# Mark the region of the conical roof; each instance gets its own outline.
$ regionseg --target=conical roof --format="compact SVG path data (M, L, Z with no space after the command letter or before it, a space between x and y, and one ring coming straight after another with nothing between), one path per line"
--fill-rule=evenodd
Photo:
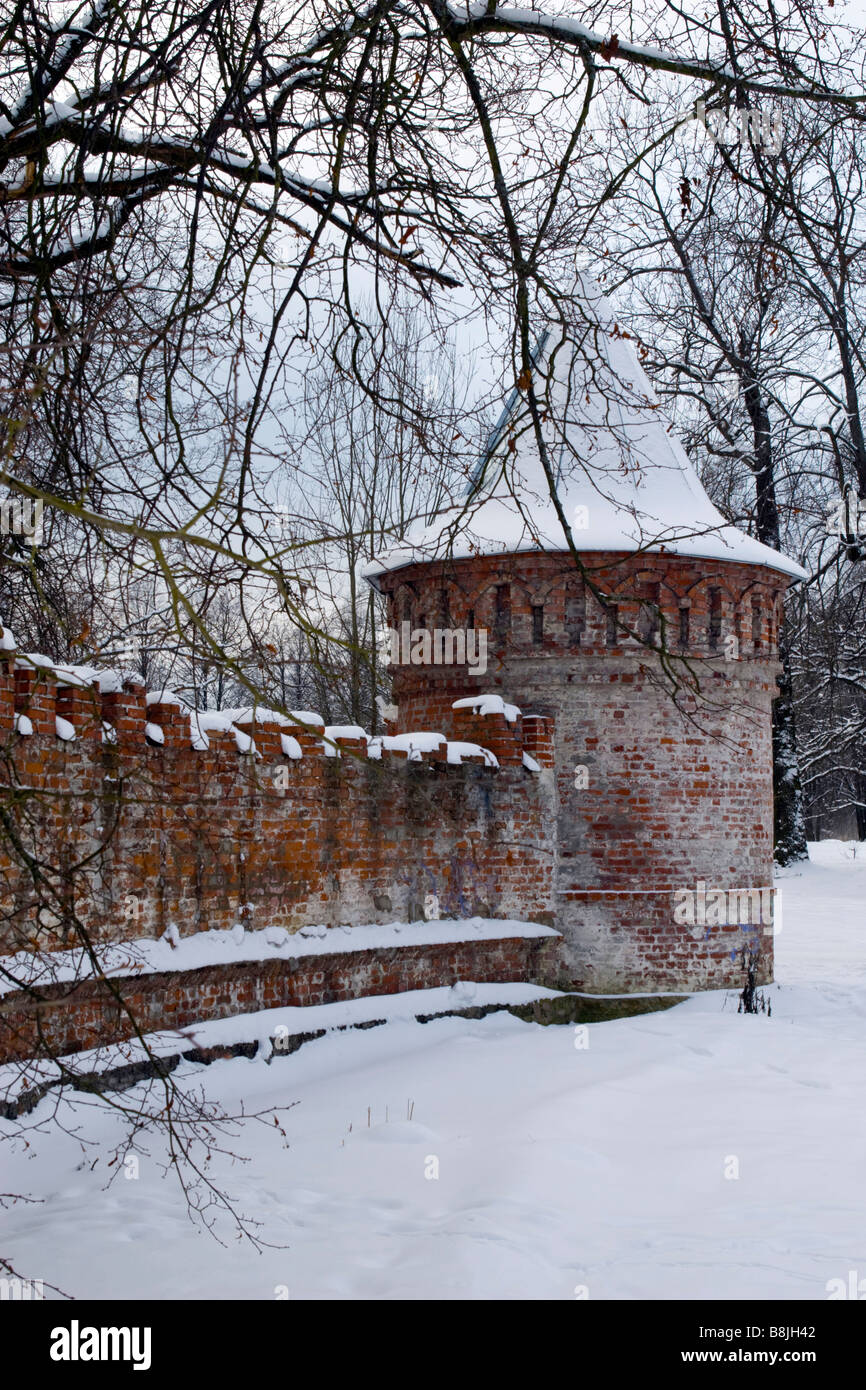
M713 506L639 364L630 339L597 286L583 276L566 306L543 321L536 350L533 383L539 405L542 445L559 502L579 551L645 551L761 565L799 579L806 576L798 564L729 524ZM486 447L464 498L437 515L432 524L415 526L403 542L367 565L365 575L374 584L382 574L422 561L537 550L568 551L567 540L553 501L526 390L515 389Z

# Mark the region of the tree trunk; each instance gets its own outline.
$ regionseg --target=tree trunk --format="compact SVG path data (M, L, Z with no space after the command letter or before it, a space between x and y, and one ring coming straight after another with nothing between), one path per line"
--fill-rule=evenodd
M779 695L773 703L774 850L776 862L783 865L808 859L801 781L797 749L787 626L783 620L779 634L779 654L783 666L779 681ZM745 404L752 424L755 448L756 508L758 539L780 551L780 532L773 465L770 417L754 372L744 389Z
M774 844L776 862L783 865L808 859L802 789L797 749L789 650L785 623L782 623L779 637L780 656L783 668L779 678L780 694L773 704Z

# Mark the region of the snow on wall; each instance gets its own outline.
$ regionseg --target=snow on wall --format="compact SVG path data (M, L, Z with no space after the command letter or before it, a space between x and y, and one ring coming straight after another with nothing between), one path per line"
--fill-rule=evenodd
M214 961L197 968L147 973L111 981L84 979L72 991L64 981L42 985L39 1008L27 993L8 994L0 1006L0 1065L47 1055L70 1055L100 1046L104 1061L90 1060L90 1065L99 1070L107 1064L105 1049L133 1036L131 1020L117 1008L111 985L121 984L124 999L143 1032L184 1029L188 1040L199 1023L234 1018L243 1032L243 1015L289 1008L310 1012L308 1029L323 1025L318 1013L322 1007L355 1000L383 998L383 1009L391 1011L394 996L457 985L446 1007L466 1008L477 1004L479 985L522 985L555 971L558 942L557 933L511 921L500 931L424 940L423 933L399 943L346 950L345 937L353 933L327 933L335 938L330 950L286 959L242 960L234 964ZM264 1021L277 1023L278 1014ZM20 1094L20 1077L13 1093Z
M277 926L248 931L239 923L230 930L204 930L182 938L173 923L160 939L142 938L120 943L110 942L97 946L93 954L80 947L58 952L20 952L13 956L0 956L0 996L22 987L33 988L94 978L98 975L114 978L196 970L212 966L233 966L264 961L292 961L334 953L346 954L395 948L489 942L513 938L550 938L558 935L553 928L535 923L475 917L456 921L393 922L329 928L323 924L313 924L292 932Z
M85 866L74 875L75 911L100 940L158 937L175 926L182 939L204 929L273 927L292 932L315 924L352 925L393 919L491 917L551 921L552 823L549 785L525 763L521 719L495 711L480 720L471 709L456 712L452 738L430 731L375 738L355 726L327 726L315 712L250 709L194 711L170 690L149 692L128 673L59 666L44 656L16 654L11 636L0 662L0 730L23 795L17 798L23 848L52 863L81 861ZM0 939L0 951L62 948L74 941L53 905L38 900L24 860L9 852L8 839L0 845L0 900L16 906Z

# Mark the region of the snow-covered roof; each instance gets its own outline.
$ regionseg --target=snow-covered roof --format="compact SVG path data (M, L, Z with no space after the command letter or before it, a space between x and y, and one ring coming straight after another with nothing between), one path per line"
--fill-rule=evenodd
M634 351L629 336L596 284L580 276L576 293L561 309L541 323L532 382L540 405L542 435L559 502L579 551L645 551L761 565L798 579L806 576L800 565L727 523L713 505L667 419ZM464 498L438 514L430 525L417 524L404 541L368 564L363 573L374 584L386 573L420 561L534 551L568 551L568 545L543 466L525 390L513 390Z

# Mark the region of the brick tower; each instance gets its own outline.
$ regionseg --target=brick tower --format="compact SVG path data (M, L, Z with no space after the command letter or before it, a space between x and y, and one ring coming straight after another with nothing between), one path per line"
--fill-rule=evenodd
M525 741L555 785L556 825L554 923L564 936L560 987L597 992L677 991L740 985L749 955L757 959L760 980L772 979L771 905L773 838L771 704L777 692L777 640L783 592L802 572L796 564L724 522L661 414L651 388L605 299L585 281L566 314L558 310L542 323L532 380L540 405L541 448L524 393L516 389L488 443L465 497L367 568L367 577L386 597L394 641L394 730L427 729L466 738L465 712L454 701L495 693L520 709ZM576 558L567 541L563 518L571 530Z

